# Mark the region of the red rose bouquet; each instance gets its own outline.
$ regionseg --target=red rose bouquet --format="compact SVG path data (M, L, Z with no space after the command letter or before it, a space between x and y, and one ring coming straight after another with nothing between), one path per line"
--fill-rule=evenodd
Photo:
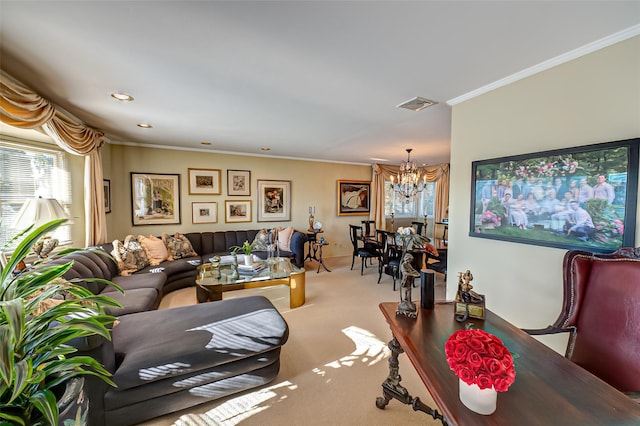
M467 330L458 330L451 335L445 345L445 354L450 368L461 380L470 385L477 384L480 389L487 389L492 387L499 392L505 392L515 380L515 372L512 355L499 338L480 329L469 329Z

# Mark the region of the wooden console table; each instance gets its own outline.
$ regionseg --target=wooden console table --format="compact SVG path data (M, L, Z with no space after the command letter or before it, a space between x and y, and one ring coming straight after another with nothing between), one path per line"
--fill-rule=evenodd
M625 395L490 311L486 309L486 320L471 319L463 323L455 322L452 303L436 304L434 310L419 309L417 320L395 315L397 302L380 303L380 308L391 328L393 338L389 344L392 354L389 360L390 375L382 385L383 396L376 399L376 405L382 409L393 399L412 405L414 410L423 411L449 425L617 425L640 424L640 405ZM486 416L474 413L463 405L458 396L458 377L449 369L444 351L445 342L453 332L464 327L470 321L474 328L482 329L499 337L514 355L516 379L507 392L498 393L497 408L493 415ZM410 394L400 383L398 355L405 352L437 405L437 409L432 409Z

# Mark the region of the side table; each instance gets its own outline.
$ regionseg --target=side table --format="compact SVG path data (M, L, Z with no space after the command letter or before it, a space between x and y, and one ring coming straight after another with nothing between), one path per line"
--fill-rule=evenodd
M323 259L323 246L329 245L329 243L325 241L323 242L318 242L310 243L314 245L314 256L317 252L318 258L317 256L318 268L317 273L321 272L319 271L322 266L327 272L331 272L327 267Z
M309 244L308 248L308 252L304 260L305 261L309 260L313 260L318 261L317 252L319 248L315 245L317 241L317 234L323 233L322 229L317 231L314 230L313 232L307 232L306 237L307 235L307 240Z

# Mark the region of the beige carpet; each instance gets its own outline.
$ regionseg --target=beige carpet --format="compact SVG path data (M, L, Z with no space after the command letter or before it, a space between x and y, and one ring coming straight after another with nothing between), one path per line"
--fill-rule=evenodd
M392 290L392 278L384 274L381 283L377 284L377 265L366 269L364 276L360 276L359 263L350 271L351 257L338 257L324 259L331 272L316 273L317 262L307 262L306 285L306 304L299 308L289 309L288 287L280 286L223 293L225 299L261 294L270 299L285 318L290 328L289 340L282 349L280 374L272 383L260 389L235 395L142 423L146 426L237 425L414 425L439 424L430 417L394 400L383 410L376 408L375 401L381 394L381 384L388 376L388 360L390 352L386 346L391 337L390 330L378 307L379 302L399 300L399 292ZM399 357L402 382L412 396L416 396L429 405L435 407L433 401L405 355ZM168 294L162 302L161 308L181 306L195 303L195 288L187 288ZM443 299L446 293L442 274L436 274L436 299ZM420 288L414 288L413 300L420 304Z

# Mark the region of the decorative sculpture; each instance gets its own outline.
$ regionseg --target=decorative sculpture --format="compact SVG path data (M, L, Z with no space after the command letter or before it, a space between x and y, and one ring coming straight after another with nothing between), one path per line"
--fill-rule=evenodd
M413 257L410 253L405 253L402 259L402 262L400 267L401 277L401 300L395 315L402 315L411 318L417 318L417 311L415 303L412 300L412 290L414 279L420 276L419 272L414 269L412 265Z
M464 273L460 272L458 274L458 289L454 306L457 321L461 322L465 321L470 317L480 319L484 319L484 315L485 299L484 295L479 294L473 291L473 285L470 284L473 279L473 275L470 270L467 269Z

